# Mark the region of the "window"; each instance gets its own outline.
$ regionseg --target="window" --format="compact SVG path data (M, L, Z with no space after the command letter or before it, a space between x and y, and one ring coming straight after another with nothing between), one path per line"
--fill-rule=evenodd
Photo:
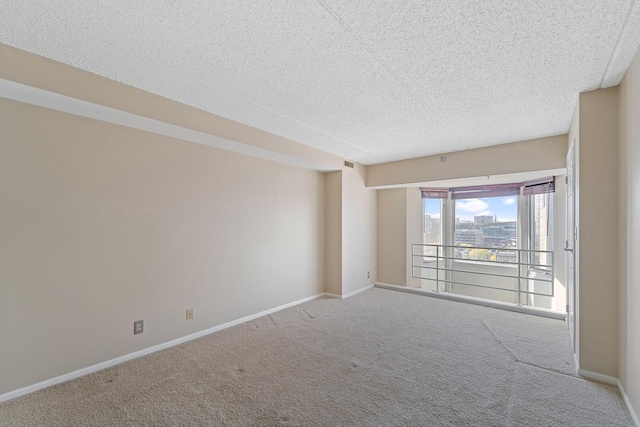
M530 237L530 249L538 251L553 251L553 193L545 193L541 194L536 194L529 196L529 203L530 209L529 213L530 223L530 229L529 233ZM534 269L547 270L551 264L550 254L542 252L535 252L535 258L532 262Z
M514 263L519 262L518 255L529 258L526 252L516 250L527 249L542 251L553 251L553 194L555 187L553 177L519 183L450 188L422 188L423 206L423 244L455 246L453 257L460 259ZM535 259L528 260L532 264L542 266L551 265L550 254L543 253L535 253ZM454 211L446 215L447 209Z
M455 200L455 211L454 245L456 246L455 257L465 259L496 261L508 261L515 256L515 252L507 250L518 248L517 234L518 226L518 210L517 195L508 196L459 199Z
M443 244L443 226L442 203L442 199L424 198L423 201L423 211L424 215L423 222L423 242L427 244Z
M553 214L553 193L555 189L555 182L553 177L518 183L448 188L422 188L423 245L414 245L413 277L421 279L420 286L429 290L551 309L554 303Z

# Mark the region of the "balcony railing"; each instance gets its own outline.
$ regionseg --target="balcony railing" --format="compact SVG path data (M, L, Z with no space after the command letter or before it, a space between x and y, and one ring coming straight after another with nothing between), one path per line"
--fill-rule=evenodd
M555 271L553 251L546 251L526 249L508 249L465 245L461 246L432 244L412 244L412 277L427 281L426 288L436 292L446 292L470 296L544 308L551 304L540 302L555 297L554 281Z

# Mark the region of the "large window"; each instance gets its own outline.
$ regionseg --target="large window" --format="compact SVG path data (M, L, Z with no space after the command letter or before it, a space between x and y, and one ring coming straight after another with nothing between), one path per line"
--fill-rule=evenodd
M518 228L518 209L517 196L505 196L501 197L495 197L460 199L455 200L455 215L454 244L458 247L455 254L456 258L495 261L499 258L512 257L514 253L504 250L517 248L518 244L517 232ZM483 247L481 249L473 247Z
M430 245L443 245L454 248L450 255L457 259L511 263L522 262L525 256L530 264L543 266L551 264L551 255L543 252L535 252L534 259L529 259L529 253L521 250L553 251L553 194L554 188L553 177L522 183L492 185L475 187L441 188L423 188L423 243Z
M424 198L423 201L423 242L427 244L443 244L443 219L442 199Z
M549 309L554 307L553 208L554 177L519 183L447 188L422 188L423 208L423 244L413 246L414 255L412 259L413 277L421 279L420 286L430 291L441 292Z
M530 209L529 213L530 223L530 229L529 233L530 239L530 249L538 251L553 251L553 193L545 193L528 196ZM533 260L534 268L538 269L547 270L549 265L551 265L551 253L541 252L535 252L535 259Z

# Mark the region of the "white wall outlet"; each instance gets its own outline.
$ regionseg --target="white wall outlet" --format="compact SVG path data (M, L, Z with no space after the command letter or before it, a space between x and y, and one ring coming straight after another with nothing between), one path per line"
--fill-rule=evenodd
M371 278L371 275L369 270L367 273L367 278Z
M137 320L139 321L134 321L134 335L143 333L144 329L143 322L143 320Z
M194 313L193 309L187 309L186 312L186 320L192 320L194 315Z

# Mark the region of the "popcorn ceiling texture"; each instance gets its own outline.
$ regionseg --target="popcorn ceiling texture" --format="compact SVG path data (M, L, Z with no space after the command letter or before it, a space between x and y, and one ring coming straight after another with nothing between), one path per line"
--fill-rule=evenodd
M567 132L579 92L618 84L640 43L640 0L537 0L515 1L493 0L408 1L386 2L325 0L191 1L34 1L0 0L0 42L32 52L365 164L466 149Z

